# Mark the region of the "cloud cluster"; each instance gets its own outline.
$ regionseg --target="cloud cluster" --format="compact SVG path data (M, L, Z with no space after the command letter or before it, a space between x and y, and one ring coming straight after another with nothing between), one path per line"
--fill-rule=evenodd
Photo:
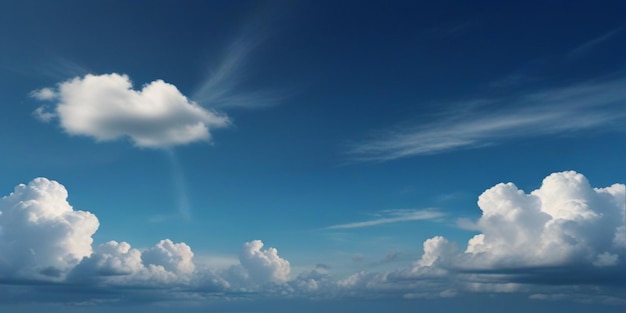
M483 215L474 224L479 233L468 241L465 249L442 236L436 236L423 242L423 255L410 268L382 274L362 273L356 274L341 282L342 286L356 286L366 290L384 291L402 285L405 292L410 291L407 295L429 295L435 297L453 294L460 291L471 292L541 292L551 295L551 286L559 292L581 290L582 286L591 286L601 291L602 287L620 285L626 288L626 249L624 233L626 228L626 185L618 184L603 188L593 188L582 174L570 171L551 174L545 178L540 188L529 193L524 192L511 183L500 183L485 191L479 198L478 203Z
M571 171L552 174L545 178L540 188L527 194L512 183L501 183L487 190L479 197L478 205L482 211L482 216L476 223L476 227L481 233L470 239L464 252L456 251L455 247L443 237L437 237L427 240L424 244L424 255L416 266L432 266L436 261L449 267L468 269L486 269L490 270L535 267L588 266L601 267L613 267L626 264L626 248L623 244L623 231L625 224L625 185L617 184L604 188L592 188L586 178L581 174Z
M328 266L320 266L292 277L290 262L279 256L276 248L264 248L263 241L256 240L245 243L240 252L239 263L228 268L214 271L194 262L194 254L189 246L166 239L147 249L138 249L125 242L108 241L92 249L92 237L98 226L98 220L93 214L74 210L67 202L67 191L59 183L43 178L35 179L27 185L18 185L14 192L0 200L0 283L18 279L53 282L61 288L81 287L84 294L78 293L76 297L87 297L90 302L95 295L117 298L131 294L150 299L209 299L217 293L238 297L244 293L275 297L341 298L348 297L443 298L469 292L491 293L516 292L547 299L554 295L582 293L589 288L597 295L623 300L610 286L626 286L626 185L618 184L603 188L593 188L584 176L572 171L549 174L538 189L527 193L510 183L497 184L480 195L478 203L483 215L473 224L480 233L469 240L464 248L442 236L432 237L423 243L423 255L409 267L390 272L358 272L341 279L332 278Z
M0 282L10 280L49 281L90 286L109 286L162 288L168 286L184 286L206 290L223 290L231 286L223 277L234 278L226 273L241 270L243 279L234 281L248 290L270 283L286 283L289 279L290 263L279 256L275 247L262 250L263 244L259 239L243 244L239 264L224 272L215 272L205 268L199 269L194 262L192 249L186 243L176 243L168 239L162 240L152 247L145 249L134 248L127 242L108 241L92 249L93 236L99 225L97 217L88 212L74 210L67 201L68 193L61 183L43 178L38 178L25 185L20 183L11 194L0 199L0 277Z
M34 98L44 101L53 101L52 109L44 105L39 108L33 113L43 121L48 121L56 117L64 131L71 135L79 135L91 137L98 141L108 141L128 137L137 147L164 148L196 142L212 140L210 130L230 125L227 116L203 108L183 95L176 87L161 80L157 80L143 86L141 90L135 90L128 76L112 73L114 74L94 75L90 74L63 82L54 88L44 88L30 93Z
M193 261L193 253L190 247L184 243L174 243L166 238L150 248L143 251L133 248L129 243L112 241L99 245L92 255L82 260L70 273L68 280L73 282L96 281L113 285L164 285L180 283L188 283L191 279L195 269Z
M626 287L626 247L625 243L626 215L626 185L618 184L603 188L593 188L584 176L572 171L551 174L545 178L540 188L529 193L524 192L511 183L502 183L488 189L479 198L478 203L483 215L473 224L480 233L469 240L464 248L442 236L436 236L423 241L423 254L411 267L381 273L361 271L327 285L315 292L316 296L332 294L336 297L402 297L408 299L426 299L455 297L463 293L519 293L531 298L551 298L553 294L563 298L578 297L580 301L603 302L607 297L616 303L623 303L626 299L618 294L620 289ZM313 280L321 284L324 280Z

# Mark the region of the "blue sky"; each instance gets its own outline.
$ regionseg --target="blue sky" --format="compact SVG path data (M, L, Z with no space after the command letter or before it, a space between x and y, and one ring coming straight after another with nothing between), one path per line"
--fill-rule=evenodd
M418 307L432 313L471 305L480 311L496 307L551 312L555 310L617 312L626 304L626 231L624 187L626 76L626 5L619 1L472 2L360 1L208 1L58 2L6 1L0 4L0 81L3 87L0 93L0 196L0 306L23 311L132 312L148 308L156 312L221 310L231 312L303 311L317 312L378 311L410 312Z

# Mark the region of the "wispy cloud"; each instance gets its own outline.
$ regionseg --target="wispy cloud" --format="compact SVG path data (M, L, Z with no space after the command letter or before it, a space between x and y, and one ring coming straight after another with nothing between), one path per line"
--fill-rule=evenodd
M402 210L385 210L376 215L377 218L371 220L335 225L327 227L326 229L346 229L368 227L392 223L412 221L436 219L444 216L446 214L430 209L422 210L404 209Z
M610 31L600 36L590 40L586 42L571 50L567 55L570 58L578 58L586 54L600 44L611 38L622 31L622 28L618 28Z
M245 69L250 60L252 54L267 38L268 29L275 13L271 8L263 8L261 12L244 24L239 34L224 51L222 59L209 72L206 78L194 93L192 98L200 104L214 108L255 108L271 106L282 100L285 96L274 91L263 90L247 91L240 88L245 79Z
M513 138L555 134L573 131L618 127L618 122L626 118L626 113L623 109L626 99L626 79L622 78L610 81L593 82L534 92L505 99L483 99L468 101L468 105L456 104L456 110L450 110L438 120L411 127L400 127L380 133L369 140L351 145L348 151L355 161L384 161L413 156L442 153L453 150L491 145Z

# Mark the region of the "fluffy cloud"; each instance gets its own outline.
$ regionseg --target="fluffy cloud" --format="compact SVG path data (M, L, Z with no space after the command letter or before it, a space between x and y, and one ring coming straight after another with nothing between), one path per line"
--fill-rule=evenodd
M92 236L99 226L98 219L92 213L81 211L75 211L67 201L68 194L65 188L59 183L43 178L37 178L26 185L22 184L18 185L11 194L0 199L0 276L7 277L16 277L36 279L59 278L78 263L84 257L91 255L92 251Z
M128 76L113 73L101 75L88 75L60 83L56 89L46 88L31 93L36 99L55 101L53 112L47 112L45 105L37 109L34 114L44 121L51 120L53 116L58 117L61 126L68 134L88 136L100 141L108 141L128 137L137 147L164 148L199 141L211 141L210 130L226 126L230 123L227 117L204 108L186 98L176 87L161 80L157 80L143 86L142 90L135 90Z
M256 282L261 283L274 282L278 283L285 282L289 279L290 267L290 263L286 260L278 256L278 251L274 248L269 248L265 250L261 250L264 245L262 241L258 240L254 240L243 245L240 256L240 260L241 264L248 274L250 279Z
M173 243L170 239L165 239L148 249L143 251L133 248L126 242L110 241L100 245L89 258L85 258L73 270L69 276L69 281L99 281L113 285L147 285L181 283L189 283L196 267L193 262L193 253L190 247L184 243Z
M328 266L321 266L290 279L290 262L279 256L275 248L264 249L263 241L257 240L244 243L239 258L240 264L215 272L203 265L194 263L194 254L189 246L166 239L147 249L138 249L125 242L110 241L99 245L92 252L91 239L99 223L93 214L74 210L67 202L67 190L58 183L41 177L26 185L18 185L14 192L0 201L0 282L14 279L55 280L60 289L81 286L81 293L75 296L82 301L91 301L94 294L112 299L139 297L146 299L190 299L201 300L212 299L218 294L228 297L249 294L266 297L302 297L322 299L351 297L380 298L430 298L453 297L464 292L499 293L521 292L530 295L574 294L590 290L595 294L624 299L607 286L623 285L626 278L624 267L626 258L625 185L617 184L604 188L592 188L584 176L575 172L562 172L547 176L539 189L526 193L511 183L498 184L484 192L477 201L483 215L474 223L480 233L469 240L465 249L442 236L436 236L423 242L423 255L410 267L387 273L360 272L336 280L330 275Z
M519 189L512 183L501 183L485 191L477 202L483 214L474 225L480 233L469 240L464 251L459 250L456 244L440 236L424 241L424 254L409 271L399 271L390 276L416 279L435 278L439 281L453 280L459 289L476 292L505 292L520 291L530 286L589 284L593 285L614 284L626 278L626 273L623 269L626 262L626 247L623 243L626 203L625 185L617 184L604 188L592 188L584 175L571 171L552 174L545 178L540 188L529 193Z
M589 289L590 293L611 294L610 286L623 286L626 279L626 249L624 232L626 228L626 185L618 184L603 188L593 188L584 176L572 171L551 174L545 178L540 188L529 193L524 192L511 183L501 183L487 190L479 197L478 203L483 215L473 224L480 233L469 240L464 250L455 243L441 236L431 238L423 242L423 255L409 268L387 273L359 272L337 282L338 292L350 291L359 295L402 294L407 298L435 298L455 296L460 292L503 293L574 293Z
M484 192L479 198L478 205L484 213L476 224L482 233L469 240L465 254L469 257L472 266L499 267L582 265L595 264L605 266L622 262L626 252L624 248L619 246L620 230L624 225L625 197L625 185L617 184L604 188L592 188L584 175L571 171L552 174L545 178L540 188L527 194L511 183L497 185Z

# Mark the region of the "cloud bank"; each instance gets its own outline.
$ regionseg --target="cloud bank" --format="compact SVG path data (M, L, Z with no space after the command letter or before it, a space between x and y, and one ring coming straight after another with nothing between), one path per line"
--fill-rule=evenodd
M54 88L45 88L31 92L33 97L39 100L52 102L52 106L44 105L38 108L34 113L41 121L48 121L57 118L62 129L70 135L88 136L98 141L111 141L126 137L138 147L149 148L165 148L194 142L211 140L211 130L228 126L230 121L227 116L204 108L187 98L173 85L158 79L143 86L141 90L135 90L128 76L114 73L112 74L94 75L90 74L63 82Z
M618 184L595 189L582 174L568 171L551 174L544 179L541 187L528 193L518 188L512 183L500 183L484 191L477 200L482 216L473 223L478 233L463 246L442 236L435 236L423 242L423 253L411 266L390 272L357 272L346 277L332 277L330 266L317 266L294 277L291 272L291 263L280 256L275 248L264 248L264 243L258 239L248 242L241 247L238 264L216 270L195 262L193 250L187 244L164 239L151 247L143 249L134 248L127 242L109 241L92 248L92 237L98 227L98 221L94 214L73 209L67 201L68 191L59 183L40 177L25 185L18 185L11 194L0 200L0 283L10 292L23 289L42 301L89 302L140 298L144 301L235 299L242 297L290 298L299 297L320 299L355 298L429 299L454 297L470 293L514 293L541 300L558 299L588 295L587 301L626 303L622 292L626 286L626 185ZM56 290L74 289L69 298L49 299L44 295Z
M582 174L570 171L551 174L545 178L540 188L529 193L519 189L512 183L499 183L479 196L478 204L483 214L475 224L480 233L471 238L464 249L458 244L440 236L432 237L423 243L423 255L410 268L388 273L357 273L342 281L344 285L357 286L371 292L398 289L410 297L442 297L462 292L542 293L543 297L554 292L577 293L579 298L581 290L587 290L592 294L600 290L617 292L626 288L626 235L626 185L618 184L603 188L593 188Z

